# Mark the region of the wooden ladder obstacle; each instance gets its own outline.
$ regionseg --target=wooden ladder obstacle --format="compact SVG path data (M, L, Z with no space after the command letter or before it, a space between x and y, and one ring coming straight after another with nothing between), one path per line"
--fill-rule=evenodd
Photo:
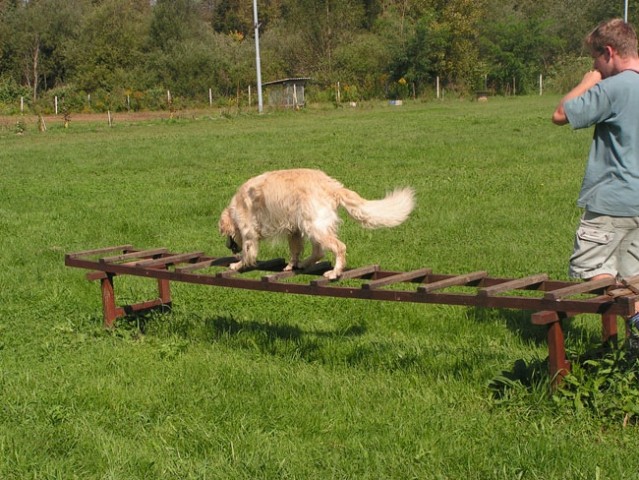
M531 318L533 325L546 325L550 373L555 387L571 368L566 356L561 321L579 314L601 314L603 342L617 342L616 315L628 316L635 313L635 304L639 299L639 276L628 279L619 284L612 280L584 282L551 281L545 273L515 279L490 277L486 271L480 271L459 275L434 274L428 267L406 272L386 271L375 265L346 270L337 280L328 280L321 275L333 267L327 262L321 262L306 270L283 271L286 261L279 259L259 262L254 268L240 272L229 270L229 264L238 260L234 257L210 257L201 252L173 253L166 248L138 249L129 244L65 254L65 265L90 270L86 277L93 281L100 280L105 328L111 328L118 317L164 307L171 308L170 281L225 287L284 293L384 301L441 304L533 311ZM158 298L122 307L116 304L113 277L127 275L156 279L158 283ZM289 281L300 275L309 275L318 277L306 283ZM356 286L350 285L345 280L363 281ZM264 273L260 278L255 278L255 271Z

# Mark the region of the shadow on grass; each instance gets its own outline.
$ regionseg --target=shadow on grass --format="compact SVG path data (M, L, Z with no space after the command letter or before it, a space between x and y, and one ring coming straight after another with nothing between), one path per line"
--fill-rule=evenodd
M499 402L510 399L515 395L524 392L541 392L545 397L550 391L550 379L548 375L548 359L543 359L535 358L528 361L519 358L515 361L511 370L503 371L492 379L489 383L488 387L494 400Z
M298 327L290 324L261 322L254 320L237 320L231 317L217 317L204 320L205 337L210 341L224 344L232 348L253 351L277 357L310 362L317 362L329 364L335 363L347 345L352 343L352 339L365 335L366 328L359 324L350 325L346 328L329 331L316 330L312 331L305 331Z
M218 317L204 321L207 328L213 338L237 335L244 333L255 334L259 336L264 336L271 340L278 340L300 341L304 335L329 338L338 338L360 336L366 332L366 328L361 325L349 325L346 329L331 331L319 331L305 332L298 327L288 324L272 324L255 321L245 321L241 322L229 317Z
M210 341L221 344L233 349L245 350L290 360L329 365L336 365L373 371L412 373L434 377L455 375L472 376L488 362L493 361L496 354L462 344L435 343L425 346L420 342L411 339L390 337L368 337L366 326L359 324L352 324L344 328L329 331L315 330L305 331L296 326L288 324L274 324L252 320L238 320L227 317L216 317L205 320L206 338Z
M480 322L484 322L498 320L504 320L507 328L524 340L532 342L536 345L547 345L547 327L532 324L531 317L534 312L525 310L492 309L488 308L469 308L468 318ZM570 319L562 320L562 327L564 334L567 339L574 338L586 338L590 339L591 335L590 331L577 324Z
M538 345L546 342L546 329L532 324L530 319L533 312L522 310L513 310L472 307L468 309L468 318L481 323L498 320L503 320L509 330L516 334L526 341L530 341Z

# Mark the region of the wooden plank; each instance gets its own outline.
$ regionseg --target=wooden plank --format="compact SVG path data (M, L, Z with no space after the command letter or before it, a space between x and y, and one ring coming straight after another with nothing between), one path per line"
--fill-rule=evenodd
M160 266L166 266L172 264L180 263L197 258L201 257L204 253L200 251L198 252L194 252L182 254L178 254L160 258L154 259L150 259L134 262L133 265L137 267L152 268Z
M538 274L519 279L515 279L497 284L489 287L480 288L477 293L481 296L488 296L509 291L531 286L537 284L539 284L548 279L548 274Z
M337 279L331 280L327 278L323 278L311 281L310 285L316 287L320 286L324 286L332 281L336 281L359 278L379 271L379 265L372 265L344 271Z
M621 281L622 285L623 285L628 288L631 292L635 294L639 294L639 278L633 278L629 279L622 279Z
M258 270L264 270L271 271L280 270L284 268L287 264L284 259L280 258L263 261L258 261L256 265L248 268L244 268L239 271L230 269L216 274L216 278L229 278L241 273ZM255 280L243 279L245 281L259 282Z
M605 279L596 281L586 281L548 292L544 295L544 299L551 300L559 300L565 297L584 293L588 293L598 289L604 288L615 284L616 282L614 278Z
M478 271L467 274L455 276L445 279L419 286L417 290L419 292L426 293L445 288L455 286L464 286L472 282L480 280L488 276L487 271Z
M409 282L410 281L420 277L424 277L429 274L432 273L432 269L428 268L424 268L416 270L408 272L400 273L383 278L371 281L367 283L362 285L362 289L374 289L389 285L395 283Z
M109 247L99 248L70 253L65 256L67 258L75 258L85 256L96 255L114 252L115 251L122 251L127 250L133 248L133 246L129 244L124 245Z
M258 261L255 267L254 267L245 271L252 270L266 270L271 271L282 270L288 263L282 258L276 258L271 260L263 261Z
M314 264L305 269L298 269L290 271L284 271L273 274L263 276L260 281L267 282L274 282L294 276L299 275L321 275L326 271L331 269L332 267L331 263L326 261Z
M168 252L168 249L164 248L158 248L156 249L152 249L140 251L131 252L113 256L105 257L99 259L100 263L111 263L129 259L134 258L142 258L151 256L158 255Z
M224 257L220 258L211 258L201 261L187 265L180 266L175 269L177 272L186 273L195 271L215 266L223 266L227 267L233 262L237 261L237 258L233 257Z

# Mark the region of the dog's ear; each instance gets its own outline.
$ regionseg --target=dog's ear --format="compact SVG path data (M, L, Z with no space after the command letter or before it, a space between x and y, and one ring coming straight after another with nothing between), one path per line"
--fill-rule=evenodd
M228 236L234 236L235 230L233 222L228 208L225 208L221 214L218 225L218 227L220 234Z

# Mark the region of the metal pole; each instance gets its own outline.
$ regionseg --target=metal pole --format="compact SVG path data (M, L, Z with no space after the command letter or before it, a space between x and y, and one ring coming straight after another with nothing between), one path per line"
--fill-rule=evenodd
M624 20L627 24L628 20L628 0L625 0L624 11Z
M262 90L261 71L260 53L259 46L259 26L258 17L257 0L253 0L254 21L255 37L256 59L256 73L257 81L258 103L258 112L262 114L263 108Z

